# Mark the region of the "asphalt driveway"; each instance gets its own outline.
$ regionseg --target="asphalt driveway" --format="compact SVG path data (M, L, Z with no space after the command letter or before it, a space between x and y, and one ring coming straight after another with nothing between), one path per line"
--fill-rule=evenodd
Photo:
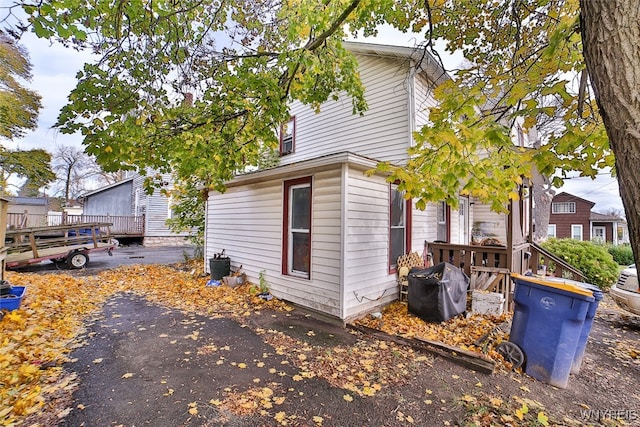
M184 262L193 256L194 252L194 246L179 246L147 247L140 245L132 245L128 246L120 246L113 251L111 256L105 251L93 252L89 254L89 262L84 270L88 273L92 274L98 271L114 268L124 265L141 264L155 264L166 265ZM44 261L37 264L33 264L19 269L20 272L47 273L58 270L55 264L49 261Z
M315 425L308 422L315 416L324 417L326 425L374 425L382 416L372 404L356 396L351 403L344 400L345 391L317 378L297 382L294 378L298 371L288 359L288 354L279 354L251 329L231 319L205 317L155 305L138 296L125 293L107 304L101 316L90 323L85 338L89 343L70 354L75 361L64 367L79 374L80 386L73 396L72 410L61 422L61 426L155 426L160 427L191 426L247 426L274 425L273 413L267 416L242 417L220 409L215 403L234 393L246 393L249 389L270 390L274 395L264 395L261 404L274 407L272 411L295 415L297 421L292 425ZM334 345L353 338L341 328L304 317L278 319L283 313L266 316L269 328L286 327L289 333L304 335L313 324L319 335L325 330L326 336L313 337ZM378 409L386 414L394 409L384 402Z

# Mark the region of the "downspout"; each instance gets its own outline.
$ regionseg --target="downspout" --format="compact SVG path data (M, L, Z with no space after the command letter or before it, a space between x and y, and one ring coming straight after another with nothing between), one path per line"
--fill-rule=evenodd
M415 87L416 71L416 65L414 61L411 61L409 68L408 83L408 147L413 147L414 144L413 133L416 129L415 113L416 113Z
M348 247L347 242L347 236L348 192L348 186L347 184L349 168L348 163L344 162L341 169L341 211L340 215L341 219L340 228L340 271L339 275L340 297L340 319L344 322L346 315L346 288L348 284L345 276L347 269L347 251Z
M207 264L208 254L208 237L207 239L208 233L208 226L209 214L208 216L209 194L210 190L207 190L207 200L205 200L205 213L204 236L204 240L203 245L204 243L203 254L204 274L207 274L208 262Z

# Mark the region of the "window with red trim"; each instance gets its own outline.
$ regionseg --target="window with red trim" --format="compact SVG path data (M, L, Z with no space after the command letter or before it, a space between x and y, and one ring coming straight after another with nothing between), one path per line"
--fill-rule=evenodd
M283 252L282 269L284 274L305 278L310 278L311 240L311 207L312 185L311 177L303 178L284 182L284 209L283 240Z

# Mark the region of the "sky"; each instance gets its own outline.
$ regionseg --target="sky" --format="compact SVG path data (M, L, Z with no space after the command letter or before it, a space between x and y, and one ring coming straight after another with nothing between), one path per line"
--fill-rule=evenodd
M20 43L27 48L33 68L33 78L29 86L41 95L43 107L39 116L37 129L29 133L22 139L11 142L2 142L9 148L18 148L22 149L45 148L52 153L57 145L74 146L81 147L83 138L79 135L65 135L52 129L60 110L66 103L67 97L75 85L77 72L82 69L84 62L92 60L92 54L80 52L37 38L31 34L26 34ZM604 171L594 180L587 178L572 178L567 180L562 188L556 189L556 193L567 192L596 203L593 210L602 213L614 210L623 211L622 202L619 196L617 180ZM415 34L404 34L389 28L383 28L377 38L360 38L358 41L396 45L413 46L420 41ZM441 55L446 64L455 67L461 62L462 56L452 57L441 51Z

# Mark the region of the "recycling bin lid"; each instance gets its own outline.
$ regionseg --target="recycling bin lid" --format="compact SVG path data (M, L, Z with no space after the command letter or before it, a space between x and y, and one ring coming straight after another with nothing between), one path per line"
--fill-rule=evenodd
M557 282L561 282L566 284L570 284L592 291L594 298L598 301L603 300L603 294L601 289L597 286L590 283L560 278L554 277L550 277L545 279L546 280Z
M588 297L593 297L593 291L579 285L581 283L572 280L559 278L545 278L533 276L526 276L512 272L511 277L516 280L533 283L550 287Z

